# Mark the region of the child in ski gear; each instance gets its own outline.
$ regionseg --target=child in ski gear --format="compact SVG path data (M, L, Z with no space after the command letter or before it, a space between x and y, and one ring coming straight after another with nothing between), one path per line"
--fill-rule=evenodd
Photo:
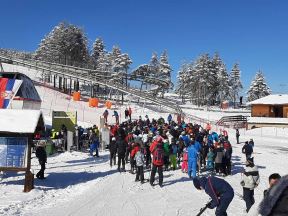
M169 163L169 156L170 152L169 145L169 141L167 140L163 140L164 157L164 171L168 171Z
M136 166L137 166L136 177L135 181L139 181L139 176L140 178L141 183L144 183L144 173L143 169L145 161L144 160L144 149L141 148L140 151L139 149L135 156Z
M45 169L46 169L45 165L47 161L47 156L45 148L46 142L44 140L40 140L39 143L39 144L36 149L36 157L38 158L39 162L39 163L41 167L40 171L36 174L36 177L39 179L45 179L44 174Z
M114 161L114 165L116 165L116 154L117 150L116 139L115 137L112 137L111 141L108 147L109 147L110 155L110 167L112 167L112 160Z
M216 145L216 149L214 150L215 156L215 168L216 174L219 173L217 174L223 173L223 165L224 151L222 147L218 143L214 144Z
M99 144L99 140L94 130L92 130L91 129L89 138L90 144L90 155L93 156L94 149L95 151L96 149L96 153L95 156L98 157L99 157L99 150L98 152Z
M188 171L188 153L186 147L183 151L183 159L181 168L182 172L183 172L187 173Z
M174 171L177 167L177 153L178 149L176 143L173 143L170 147L170 156L171 166Z
M248 158L246 162L246 168L243 177L243 181L242 179L241 184L243 188L243 198L246 204L246 212L248 213L250 209L255 202L254 197L254 188L256 188L259 184L260 180L259 173L257 168L254 164L253 158Z
M207 169L212 170L213 172L214 168L214 154L215 156L213 149L214 148L209 148L209 151L207 155Z
M270 175L269 178L269 188L265 190L264 191L264 197L266 197L273 186L276 185L281 178L281 177L278 173L274 173Z
M208 208L212 209L216 207L217 207L215 213L216 216L227 216L227 215L226 211L234 196L234 191L230 184L225 181L225 180L215 177L212 176L207 178L208 177L195 178L193 179L193 183L196 189L201 190L205 190L206 193L211 197L212 201L209 205Z

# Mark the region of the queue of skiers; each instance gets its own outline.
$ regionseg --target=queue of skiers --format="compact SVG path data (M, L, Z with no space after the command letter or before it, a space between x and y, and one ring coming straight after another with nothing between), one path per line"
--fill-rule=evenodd
M180 169L190 177L196 189L203 190L210 196L211 200L206 206L206 208L216 208L215 214L218 216L223 216L227 215L227 209L234 196L234 191L230 184L221 178L232 174L232 164L231 160L233 151L232 146L228 139L228 134L226 130L222 130L219 135L211 130L211 125L207 124L205 128L197 124L187 123L177 117L177 123L173 121L171 113L165 122L164 118L154 119L150 119L147 114L143 120L141 116L136 120L131 121L131 113L127 108L125 111L125 118L129 117L128 121L120 123L118 113L113 112L116 119L116 124L110 126L110 143L108 147L110 152L110 166L112 167L116 165L119 172L126 172L127 163L130 162L130 173L135 174L135 181L145 183L145 171L150 172L148 182L154 187L156 173L158 173L159 178L158 182L160 187L164 186L163 172L170 170ZM242 174L242 180L240 183L243 189L243 196L246 206L247 213L255 202L254 197L254 189L258 186L260 181L259 172L252 156L253 152L254 142L252 139L243 145L242 151L246 159L245 170ZM90 154L94 156L98 157L99 153L98 149L100 145L98 128L95 125L89 129L87 134L90 145ZM269 178L270 187L265 193L265 198L264 203L271 198L271 194L275 193L272 189L276 185L280 178L280 174L272 174ZM39 162L42 168L36 177L44 179L45 161L38 152ZM240 130L236 129L236 135L237 143L239 143ZM210 177L201 177L201 172L206 172ZM103 115L107 122L108 111L106 110Z

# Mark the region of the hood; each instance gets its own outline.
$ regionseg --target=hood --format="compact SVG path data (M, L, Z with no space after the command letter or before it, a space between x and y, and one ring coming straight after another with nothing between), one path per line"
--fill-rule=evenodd
M283 192L288 186L288 175L287 175L283 177L282 177L277 184L270 189L268 194L261 202L259 206L259 213L264 216L269 215L271 212L276 203Z

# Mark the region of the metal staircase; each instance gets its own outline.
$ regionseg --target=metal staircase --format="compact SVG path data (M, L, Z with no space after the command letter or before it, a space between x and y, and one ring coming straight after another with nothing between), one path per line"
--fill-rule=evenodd
M138 89L126 86L121 84L121 80L127 77L124 75L120 75L118 73L107 71L101 71L64 65L53 63L45 62L37 60L18 59L7 56L0 54L0 62L26 67L61 77L64 77L68 79L83 81L93 84L98 84L109 88L114 89L126 94L130 94L144 100L160 106L161 108L170 112L177 113L182 113L181 109L176 103L171 102L167 99L161 98L154 95L154 96L150 93L141 91ZM168 82L166 81L159 80L159 82ZM130 78L128 74L128 79L133 80Z

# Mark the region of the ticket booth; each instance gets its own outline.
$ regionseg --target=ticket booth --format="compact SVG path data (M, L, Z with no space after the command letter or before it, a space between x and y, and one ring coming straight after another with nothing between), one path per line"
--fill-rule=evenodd
M31 173L31 150L33 143L33 139L35 135L41 133L45 131L45 126L42 113L38 110L22 110L4 109L0 109L0 117L1 121L0 128L0 171L9 172L25 172L24 192L30 192L34 187L34 174Z

